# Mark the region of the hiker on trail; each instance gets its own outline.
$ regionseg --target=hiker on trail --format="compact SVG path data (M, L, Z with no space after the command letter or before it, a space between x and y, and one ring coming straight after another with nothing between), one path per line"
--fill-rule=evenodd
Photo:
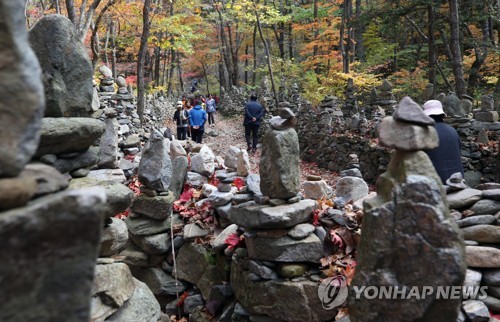
M177 127L177 139L180 140L186 140L188 126L189 120L189 115L188 111L184 108L182 101L178 101L176 106L176 110L174 114L173 119L176 123Z
M258 138L258 132L261 120L265 113L265 112L261 104L257 102L257 96L251 93L250 100L246 105L244 109L244 117L245 137L247 144L247 151L255 152L257 150ZM252 142L250 137L252 136Z
M190 112L192 109L193 108L189 99L188 99L185 101L184 108L187 112L189 118ZM187 136L191 138L192 138L191 130L191 126L188 121L187 134Z
M207 114L203 109L201 105L201 101L197 101L196 106L192 109L189 114L190 115L189 120L191 127L191 131L192 139L197 143L202 143L202 139L204 132L204 125L207 119Z
M447 179L453 174L459 172L464 176L464 171L461 159L461 154L460 150L461 146L461 142L457 132L454 128L449 125L444 123L443 120L446 115L443 110L441 101L436 100L429 100L423 105L424 113L434 119L435 123L435 128L437 132L439 140L439 147L425 151L431 160L437 172L441 179L443 184L445 184Z
M214 117L216 110L216 104L214 99L212 95L210 94L207 101L206 102L206 110L208 115L208 119L209 125L214 126L215 126L215 122Z

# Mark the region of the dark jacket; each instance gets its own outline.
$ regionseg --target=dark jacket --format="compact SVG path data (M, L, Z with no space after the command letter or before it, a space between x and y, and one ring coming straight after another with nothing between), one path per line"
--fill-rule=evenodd
M439 139L439 146L435 149L424 151L427 153L443 183L443 185L451 175L457 172L464 174L463 166L461 160L461 143L458 134L454 128L447 124L437 121L435 126Z
M245 106L244 123L245 126L251 124L260 125L261 120L265 113L265 112L261 104L254 100L250 100ZM252 121L253 118L257 119L255 120L257 121Z
M189 122L191 126L199 126L201 130L202 129L204 128L204 125L207 119L207 115L205 110L200 106L202 105L196 105L189 113L190 117L189 118Z
M189 122L189 114L187 110L181 109L183 110L176 110L174 114L173 119L176 123L177 127L187 127L187 126ZM184 120L180 117L184 114L185 118Z

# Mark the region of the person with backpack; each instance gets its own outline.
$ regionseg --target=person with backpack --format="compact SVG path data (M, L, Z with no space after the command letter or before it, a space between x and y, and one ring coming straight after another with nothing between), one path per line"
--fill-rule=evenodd
M257 148L258 140L258 132L261 120L265 113L265 112L261 104L257 100L257 96L251 93L250 100L246 105L244 109L244 117L245 137L247 144L247 151L256 152ZM250 140L252 135L252 141Z
M215 122L214 117L216 110L216 104L214 99L212 95L209 95L208 99L206 102L206 110L208 115L208 119L209 125L214 126L215 126Z
M204 125L207 119L207 115L205 109L204 111L201 105L201 101L197 100L195 105L193 109L189 113L189 122L191 126L191 133L192 139L197 143L202 143L202 139L204 132Z
M174 114L173 119L176 123L177 127L177 139L180 140L186 140L188 126L189 120L189 116L188 112L184 107L182 101L178 101L177 103L176 110Z

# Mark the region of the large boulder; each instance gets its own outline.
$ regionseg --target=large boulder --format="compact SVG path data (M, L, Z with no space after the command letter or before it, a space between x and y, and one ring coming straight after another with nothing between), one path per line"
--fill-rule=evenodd
M212 150L208 146L204 145L200 150L198 154L194 155L191 159L191 171L201 174L205 176L210 177L214 173L215 169L215 156Z
M134 278L135 289L130 299L115 313L106 319L106 321L113 322L135 322L139 321L148 322L156 322L160 319L161 311L160 305L147 285Z
M141 160L139 164L138 173L138 177L141 183L147 187L159 191L167 191L171 182L172 174L172 163L169 154L169 149L165 143L163 135L160 131L155 131L151 136L142 154Z
M338 311L324 308L318 296L318 291L319 283L307 280L299 282L295 282L286 280L274 280L254 282L250 276L250 272L244 268L243 261L239 262L233 257L231 269L231 283L236 298L250 313L258 315L266 315L272 317L265 321L287 321L292 322L315 321L330 321L334 319Z
M103 135L100 140L100 156L98 166L101 168L108 168L113 169L118 168L118 137L117 128L118 124L114 117L108 117L105 121L105 130Z
M43 86L41 82L41 68L28 42L24 16L25 2L18 0L1 0L0 6L0 60L0 177L13 177L20 173L36 151L39 140L40 121L44 112Z
M105 199L104 191L98 187L83 190L62 192L37 199L25 207L0 213L0 241L2 248L0 255L0 288L5 295L0 302L0 321L74 321L89 322L91 290L94 270L100 242L100 232L103 224L101 212Z
M267 195L271 198L286 199L293 197L297 194L300 189L300 173L299 146L297 132L292 128L281 131L270 129L265 134L262 140L262 152L259 169L261 178L260 187L263 195Z
M39 157L45 154L57 154L77 152L83 151L93 144L104 133L105 129L104 122L96 119L88 118L53 118L47 117L42 119L41 133L40 142L35 155Z
M110 181L105 181L93 178L86 177L71 180L70 182L69 189L78 189L96 186L104 188L107 201L102 212L103 217L110 217L118 214L126 210L131 205L134 194L133 191L123 184Z
M67 18L61 15L46 15L40 19L30 31L29 38L33 49L37 56L43 71L43 77L46 105L45 116L56 117L70 117L89 116L92 110L93 86L92 82L93 76L93 69L85 47L74 27L73 23Z
M102 235L101 240L100 256L112 256L116 255L122 251L126 246L129 240L129 236L127 227L125 223L122 219L111 217L105 227Z
M317 206L316 200L306 199L299 202L291 204L286 204L275 206L261 205L251 201L234 206L229 209L228 219L239 226L252 229L266 229L289 228L301 223L308 221L311 217L313 212Z
M444 200L444 192L440 184L434 178L408 173L396 180L395 186L387 181L379 182L376 187L386 191L390 188L393 192L389 198L378 197L365 201L365 211L363 221L363 231L357 254L356 273L351 285L359 287L368 285L373 286L421 287L428 285L462 286L466 269L463 241L459 229L450 215ZM388 320L406 321L455 322L460 304L460 298L443 300L431 296L401 300L389 300L382 298L368 299L368 295L357 297L353 292L349 300L350 319L354 322L361 321L366 322ZM380 187L387 183L389 187Z

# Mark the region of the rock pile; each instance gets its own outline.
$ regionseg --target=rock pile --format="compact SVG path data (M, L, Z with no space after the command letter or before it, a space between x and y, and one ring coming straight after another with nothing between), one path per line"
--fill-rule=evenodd
M43 79L46 103L45 116L50 117L89 117L92 110L93 87L92 82L93 70L84 45L80 40L72 22L67 18L61 15L47 15L38 21L29 32L30 43L39 61L43 71Z
M352 78L349 78L347 84L345 94L345 100L344 107L342 110L343 114L347 116L351 116L359 112L355 90Z
M377 105L381 107L387 114L391 114L397 103L394 96L392 92L394 86L385 78L381 85L377 87L377 89L373 92L372 96L373 96L372 100L373 100L372 105Z
M462 308L464 315L472 321L477 313L483 311L483 318L489 317L488 310L495 312L500 312L500 268L500 184L494 183L479 184L474 190L465 185L459 172L447 181L448 192L446 196L452 216L460 228L465 241L466 259L468 268L464 284L466 286L486 286L487 297L478 299L473 306L467 300L463 303Z
M377 182L377 197L367 200L364 207L363 230L358 252L358 263L352 285L421 287L427 285L438 285L461 286L465 275L465 255L463 241L457 226L451 219L440 180L426 154L419 150L432 148L438 145L438 138L432 125L434 121L425 115L420 107L406 96L402 99L392 117L386 117L380 126L380 144L396 148L386 173L382 174ZM358 298L352 293L349 299L350 321L373 321L390 320L397 316L397 321L456 321L460 299L441 301L434 297L414 298L403 300L369 299L362 296Z
M1 46L0 57L9 57L9 62L0 68L0 95L3 99L0 103L0 148L0 241L5 249L1 252L0 287L3 295L0 304L0 321L89 321L89 297L91 292L92 276L98 250L102 220L101 212L106 200L104 192L98 188L72 191L62 191L68 187L68 178L60 173L53 167L34 162L28 163L37 151L42 127L42 141L48 147L41 118L44 113L44 99L40 66L29 44L24 22L24 3L20 1L1 1L0 2L0 25L9 27L0 29ZM85 113L90 104L84 105L86 88L83 83L80 93L75 95L74 100L68 100L66 90L73 90L69 76L82 70L71 70L72 62L79 59L78 44L73 42L75 33L66 23L62 16L45 16L33 28L31 38L36 34L55 47L33 46L38 55L46 50L56 51L41 58L47 99L47 114L70 115ZM74 57L61 56L67 48L74 49ZM57 57L63 61L48 63L48 56ZM79 74L72 81L79 82ZM55 33L52 28L63 28ZM90 91L93 86L89 78Z

